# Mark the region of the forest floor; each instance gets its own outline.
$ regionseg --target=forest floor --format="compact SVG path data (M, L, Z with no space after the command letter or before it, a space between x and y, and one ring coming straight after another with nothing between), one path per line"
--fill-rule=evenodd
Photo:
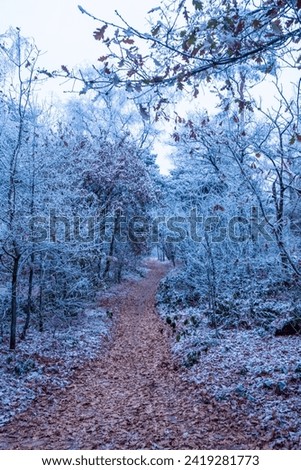
M101 306L107 309L115 309L113 335L106 349L98 358L81 365L72 375L70 384L64 390L50 392L46 390L32 402L27 410L19 414L0 429L0 449L6 449L253 449L268 448L268 432L254 413L250 418L244 405L245 397L228 401L218 400L201 384L191 382L185 375L185 371L172 353L172 335L171 330L159 316L155 308L155 295L160 280L170 268L168 264L149 260L147 276L139 281L129 280L123 283L113 296L107 296L100 300Z

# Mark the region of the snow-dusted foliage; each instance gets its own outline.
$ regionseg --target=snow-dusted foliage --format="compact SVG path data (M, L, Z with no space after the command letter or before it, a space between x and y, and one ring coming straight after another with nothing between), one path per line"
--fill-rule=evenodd
M97 357L109 332L111 312L92 306L82 311L76 318L66 318L62 312L58 311L52 317L48 317L44 332L37 334L33 327L29 331L26 340L20 343L17 350L13 352L9 351L3 342L0 346L1 359L0 364L1 373L0 384L0 407L1 411L0 426L11 420L13 416L26 409L37 396L44 392L58 393L70 383L71 376L76 369Z
M182 267L161 285L161 292L169 303L180 306L200 304L211 318L213 324L237 325L238 319L240 324L248 327L277 313L277 302L287 301L286 315L291 315L295 322L300 322L300 312L297 306L300 295L301 270L300 219L300 135L298 131L299 123L300 87L296 87L294 99L290 103L276 83L279 102L276 109L264 112L254 101L248 104L233 104L212 117L205 115L192 115L187 119L181 119L181 126L173 135L176 145L174 160L176 167L168 182L170 199L173 203L173 213L178 216L177 221L184 231L177 241L174 236L174 248ZM228 94L235 99L235 93L230 80Z
M109 375L115 382L120 409L125 410L124 401L138 390L138 400L152 397L157 381L148 380L152 374L160 375L160 388L169 407L170 397L164 381L167 377L180 394L184 380L190 381L187 390L200 387L215 404L225 401L249 418L248 429L256 421L258 435L266 436L259 446L271 448L297 448L300 442L301 226L301 80L285 88L284 68L300 69L300 1L265 0L261 2L166 0L148 13L150 32L139 32L117 13L119 25L98 19L81 7L80 12L98 21L94 36L102 49L97 65L84 70L63 65L56 72L39 68L40 53L33 41L23 38L18 27L0 36L0 404L2 408L0 426L6 423L44 390L54 390L54 403L60 389L68 385L71 372L98 356L109 331L114 312L101 307L99 294L126 278L129 282L116 298L116 317L115 352L109 360ZM62 105L42 104L38 92L44 81L63 76L76 94ZM167 178L160 174L153 151L160 131L173 149L173 169ZM266 80L272 93L271 103L261 100L253 88ZM202 86L215 97L216 111L202 110ZM169 271L158 288L157 305L165 326L154 310L154 293L160 279ZM139 363L140 378L132 389L132 364ZM148 254L159 258L143 267L140 262ZM174 357L167 347L171 336ZM145 362L136 357L142 350ZM154 344L153 357L147 354Z
M212 328L206 314L198 307L177 308L174 312L161 304L160 309L161 315L173 331L173 354L181 367L183 379L201 386L203 391L207 392L219 402L229 403L233 412L244 409L248 417L247 421L254 422L254 433L264 435L262 447L270 449L299 449L301 436L300 431L300 415L299 411L301 383L300 340L299 336L285 337L274 337L272 333L276 325L271 326L267 320L260 327L247 330L239 328L239 321L236 328L216 330ZM279 302L278 314L285 314L288 304Z
M1 136L0 150L1 180L1 226L0 230L1 252L1 340L6 344L9 335L10 350L15 348L20 336L23 340L31 327L41 333L51 327L48 319L58 314L64 318L76 317L95 296L100 288L113 281L118 283L126 270L136 270L137 260L148 251L148 241L139 235L135 223L142 216L147 221L150 204L156 201L156 187L152 176L158 172L151 152L141 142L148 142L144 130L135 125L135 136L124 123L126 116L125 100L118 100L108 97L95 103L89 103L83 98L72 100L60 108L37 105L36 90L41 84L41 74L38 68L39 53L34 43L21 37L19 30L11 30L1 37L1 78L2 83L0 124Z
M234 0L205 0L201 1L189 0L167 0L154 6L147 14L148 28L139 31L128 23L127 19L118 14L115 23L98 18L79 5L80 11L98 21L93 37L102 44L99 68L95 68L93 74L83 79L82 74L64 70L67 77L71 76L82 83L82 94L92 89L99 91L122 87L133 95L140 96L150 91L155 91L157 99L154 108L157 117L164 115L164 109L174 89L181 92L186 89L196 97L200 94L202 81L210 82L213 77L227 77L228 71L238 64L243 64L248 73L253 75L257 73L271 74L275 72L277 57L298 53L300 14L301 5L298 1L266 0L259 2L246 2ZM146 106L140 103L140 111L143 118L148 118Z

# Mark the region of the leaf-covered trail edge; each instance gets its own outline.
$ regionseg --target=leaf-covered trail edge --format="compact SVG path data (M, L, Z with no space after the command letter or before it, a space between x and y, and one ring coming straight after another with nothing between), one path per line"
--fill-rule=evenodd
M160 280L170 268L167 264L149 260L147 276L139 281L128 281L123 283L115 296L105 298L100 302L107 308L118 309L116 325L113 339L106 352L97 360L78 370L74 375L71 385L60 393L39 396L27 411L15 417L12 422L0 429L0 448L5 449L211 449L251 449L260 448L259 440L260 426L258 422L251 422L235 402L218 402L204 391L200 385L191 383L182 378L171 352L169 327L160 319L155 307L155 296Z

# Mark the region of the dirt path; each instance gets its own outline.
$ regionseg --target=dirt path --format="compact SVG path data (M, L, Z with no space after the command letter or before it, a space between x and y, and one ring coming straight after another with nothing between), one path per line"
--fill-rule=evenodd
M231 404L217 403L203 393L201 389L182 380L170 354L169 330L158 316L155 310L154 298L158 283L167 270L166 265L150 261L149 265L150 271L146 278L138 282L131 281L122 285L120 295L114 299L114 305L119 307L119 312L114 339L108 352L101 358L75 374L71 385L59 395L43 396L36 400L28 411L18 416L9 424L0 430L0 448L13 449L198 449L215 448L220 449L251 448L255 445L251 422L246 429L244 418L237 413L237 409L231 410Z

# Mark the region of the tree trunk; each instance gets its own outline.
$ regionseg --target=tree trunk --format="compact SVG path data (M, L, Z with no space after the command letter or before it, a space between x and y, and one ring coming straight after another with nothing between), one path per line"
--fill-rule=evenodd
M109 253L106 260L105 267L103 275L104 280L108 275L110 270L111 262L114 252L115 239L119 225L120 215L118 212L115 216L114 223L113 233L112 236L109 249Z
M18 252L17 252L13 259L12 279L11 290L11 320L10 343L10 349L13 350L16 348L16 339L17 317L17 294L18 276L19 264L20 256Z
M24 327L21 335L21 339L24 340L26 336L27 331L29 327L30 323L32 308L32 299L33 281L34 269L33 271L34 258L34 254L32 254L31 257L31 264L29 273L28 288L28 292L26 310L26 317Z

